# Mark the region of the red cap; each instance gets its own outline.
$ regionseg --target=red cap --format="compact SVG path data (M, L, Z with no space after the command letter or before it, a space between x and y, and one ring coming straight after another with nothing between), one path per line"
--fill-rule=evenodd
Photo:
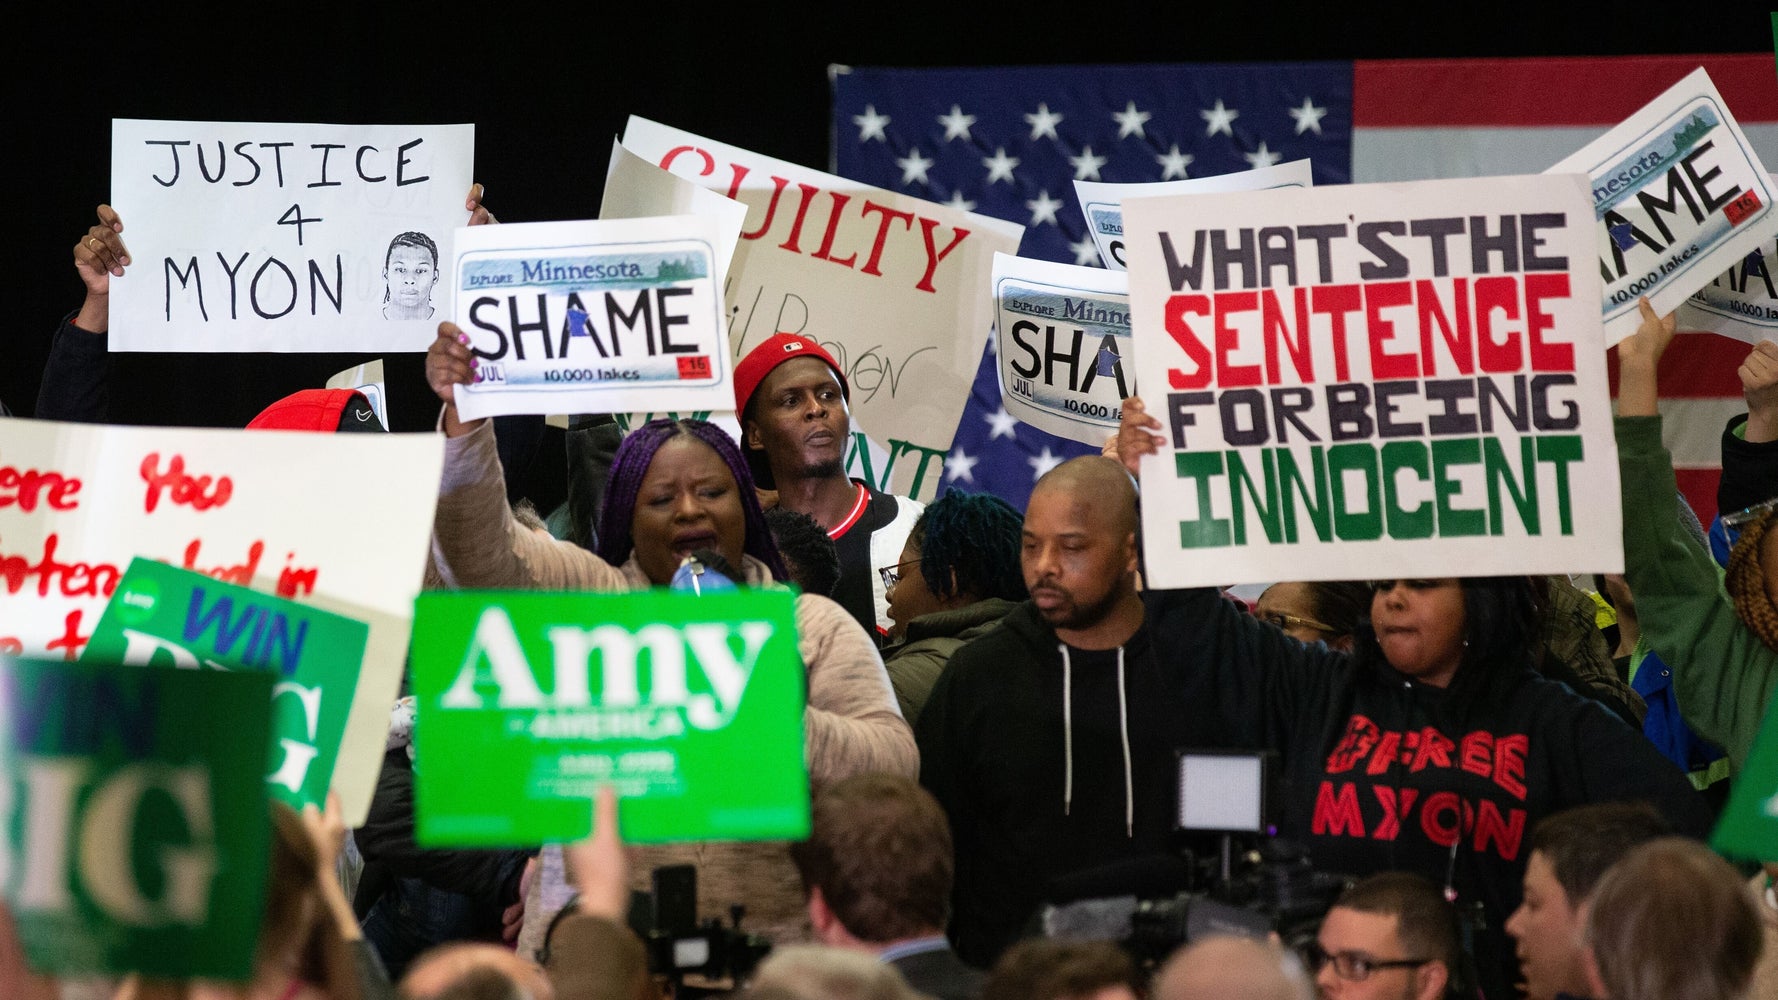
M833 357L813 340L793 333L779 333L756 345L735 367L734 380L737 419L742 419L751 398L768 374L781 364L802 356L813 356L824 362L832 369L842 388L842 392L849 401L849 385L845 375Z
M270 405L245 426L249 429L273 429L324 432L334 432L338 430L342 412L354 397L362 397L356 389L305 389L292 394Z

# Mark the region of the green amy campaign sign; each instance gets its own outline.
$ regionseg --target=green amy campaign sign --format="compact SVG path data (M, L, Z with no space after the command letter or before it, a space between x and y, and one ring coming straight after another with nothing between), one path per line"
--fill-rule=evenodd
M89 663L37 662L0 658L0 877L28 964L41 971L72 974L140 972L153 978L247 978L251 970L266 888L269 835L264 779L272 676L259 672L202 672Z
M81 659L130 665L266 671L276 675L270 694L273 714L271 756L266 779L274 796L299 809L306 804L323 805L331 783L352 704L369 631L365 623L149 559L137 558L131 562L94 630Z
M591 800L600 784L612 784L624 799L622 836L629 842L796 839L808 835L809 793L803 746L804 672L797 646L793 595L788 591L743 589L699 596L663 590L618 594L544 594L532 592L424 593L416 601L412 670L418 710L415 732L418 840L425 846L502 845L578 839L591 829Z

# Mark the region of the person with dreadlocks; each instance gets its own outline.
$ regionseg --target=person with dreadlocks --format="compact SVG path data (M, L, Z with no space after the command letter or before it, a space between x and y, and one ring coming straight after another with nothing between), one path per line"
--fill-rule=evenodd
M956 649L993 629L1028 594L1020 565L1021 515L1005 501L989 494L971 494L953 488L923 511L916 520L895 564L878 569L888 596L891 645L884 650L885 663L903 715L914 725L939 675Z
M757 499L751 474L736 445L719 427L700 420L653 420L627 436L615 454L598 527L596 553L538 534L515 523L506 496L492 429L487 420L460 421L453 399L453 385L471 383L476 366L460 328L443 322L425 361L428 381L444 404L441 425L448 438L432 546L440 576L448 587L621 591L667 586L685 558L696 550L713 550L739 571L743 586L769 586L787 576ZM805 753L814 790L856 773L885 772L912 777L917 773L917 753L910 728L899 713L875 644L849 613L829 598L805 592L796 598L798 646L807 674ZM658 865L690 862L699 868L699 897L710 913L725 913L731 904L746 905L751 930L780 941L806 937L804 900L788 857L780 844L686 844L645 849L634 870L642 880Z
M1638 333L1619 344L1619 408L1615 426L1619 452L1626 579L1635 596L1642 638L1671 667L1680 710L1693 729L1724 748L1736 773L1743 767L1778 684L1778 503L1748 515L1731 552L1726 577L1720 582L1711 554L1683 529L1676 513L1677 493L1671 457L1662 444L1656 366L1675 333L1675 316L1658 317L1644 299ZM1755 348L1740 369L1750 413L1749 426L1766 426L1778 418L1778 369L1768 345Z

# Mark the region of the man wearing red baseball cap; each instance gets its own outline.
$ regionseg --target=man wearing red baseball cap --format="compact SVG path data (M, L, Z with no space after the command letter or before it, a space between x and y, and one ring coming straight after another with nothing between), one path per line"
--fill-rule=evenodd
M755 346L738 362L735 373L736 409L743 433L744 449L758 487L777 491L779 506L811 516L833 539L840 559L841 575L832 595L880 644L888 629L886 586L876 569L897 563L909 532L924 505L910 499L876 491L863 482L846 478L845 461L851 434L847 379L834 359L812 339L781 332Z

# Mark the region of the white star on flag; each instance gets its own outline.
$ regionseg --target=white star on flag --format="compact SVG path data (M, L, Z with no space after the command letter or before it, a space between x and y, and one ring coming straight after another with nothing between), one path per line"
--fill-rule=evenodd
M1111 117L1119 123L1118 139L1122 139L1133 135L1145 138L1144 124L1153 117L1150 113L1139 111L1133 101L1128 101L1125 111L1112 113Z
M990 185L998 180L1005 180L1010 184L1014 183L1013 171L1019 164L1019 158L1008 156L1002 146L996 152L993 157L983 158L982 162L989 170L986 184Z
M1046 190L1040 192L1039 199L1025 201L1025 206L1032 211L1030 226L1036 226L1047 222L1053 225L1057 224L1056 211L1066 203L1060 200L1051 198Z
M961 110L959 105L954 104L949 114L937 117L937 121L945 127L945 138L946 142L959 138L966 140L970 140L970 128L977 120L976 116L964 114Z
M1308 131L1313 131L1318 135L1322 133L1320 121L1327 113L1327 108L1315 106L1310 98L1306 97L1301 108L1288 108L1288 113L1296 123L1295 134L1300 135Z
M1025 120L1033 127L1028 141L1034 141L1046 135L1053 140L1058 140L1056 126L1064 119L1061 114L1050 112L1046 103L1041 103L1035 113L1028 113L1024 115Z
M1239 116L1239 112L1225 107L1223 100L1218 98L1213 109L1200 110L1200 115L1207 123L1205 135L1209 137L1220 133L1232 136L1232 122Z
M895 164L903 170L901 184L908 185L917 181L922 184L929 184L927 171L936 161L923 157L919 150L915 147L906 158L895 158Z
M1068 244L1075 255L1075 266L1101 266L1098 250L1090 234L1080 241Z
M983 417L991 426L990 440L1002 437L1016 438L1017 419L1009 414L1002 405L994 414Z
M1047 444L1040 455L1031 457L1026 460L1033 469L1033 481L1035 481L1062 463L1063 459L1053 454Z
M1090 146L1084 148L1080 156L1067 158L1075 169L1074 180L1099 180L1099 169L1108 162L1108 158L1095 155Z
M973 211L977 203L964 197L963 192L959 189L954 191L950 199L943 203L951 207L959 209L963 211Z
M1281 154L1270 150L1263 140L1255 152L1242 154L1252 169L1258 169L1276 164L1281 158Z
M954 481L973 482L973 467L981 460L970 456L960 449L950 453L944 461L947 477Z
M874 139L878 141L886 141L885 128L890 121L889 116L878 114L873 105L867 105L863 114L853 116L853 120L860 130L858 139L860 143Z
M1174 179L1183 179L1187 177L1187 167L1195 160L1191 154L1181 152L1177 143L1173 143L1168 153L1155 156L1156 162L1163 168L1162 181Z

